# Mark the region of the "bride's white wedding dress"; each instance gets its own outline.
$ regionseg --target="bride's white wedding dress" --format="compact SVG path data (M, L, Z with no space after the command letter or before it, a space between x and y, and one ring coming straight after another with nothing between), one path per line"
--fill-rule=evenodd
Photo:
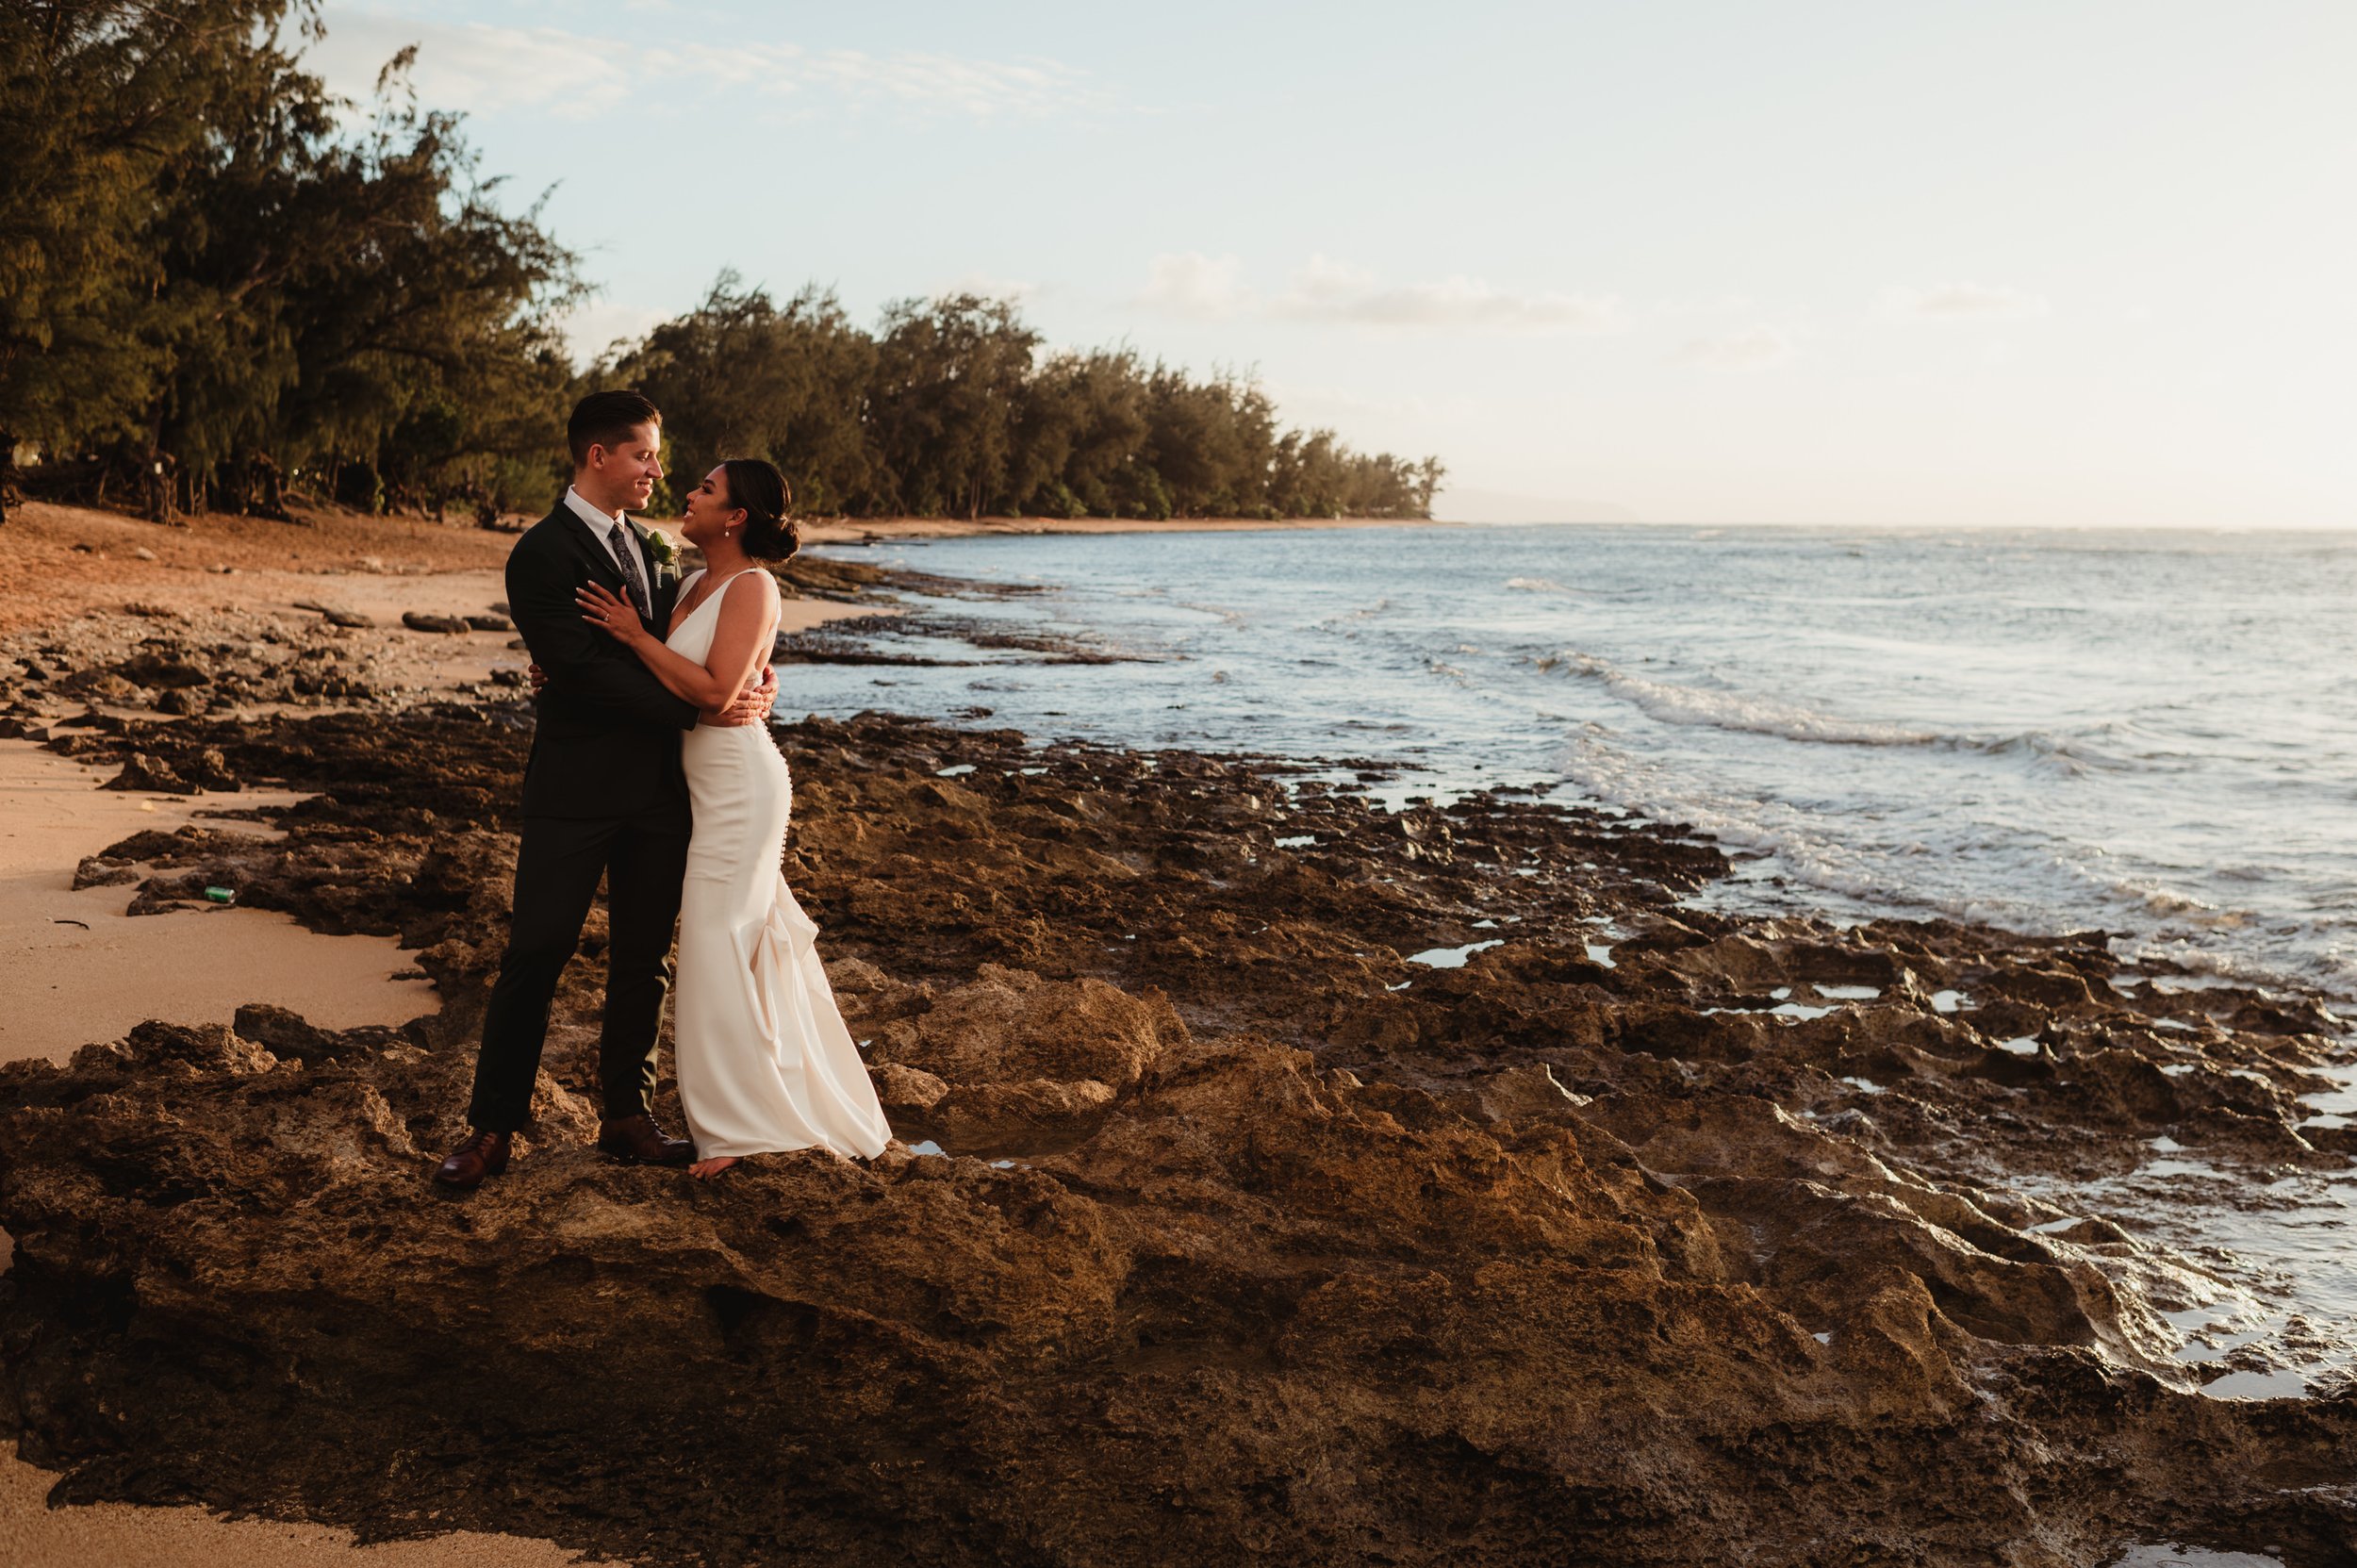
M846 1156L871 1157L884 1148L891 1131L814 948L817 929L794 899L780 869L792 800L788 768L764 726L698 726L684 735L684 761L694 816L681 914L675 999L675 1069L688 1127L700 1160L822 1147ZM730 578L705 598L666 639L669 649L701 664L708 656Z

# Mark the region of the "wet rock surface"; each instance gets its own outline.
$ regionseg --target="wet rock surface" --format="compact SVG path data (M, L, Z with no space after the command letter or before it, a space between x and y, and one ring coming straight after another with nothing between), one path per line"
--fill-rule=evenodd
M65 634L47 628L0 635L0 677L8 677L0 721L12 717L17 728L75 722L74 711L147 710L166 718L189 718L220 710L394 705L407 698L385 644L360 636L368 618L335 610L292 623L272 616L237 609L198 615L132 602L119 611L90 614Z
M71 1061L0 1068L0 1217L17 1250L0 1290L0 1414L67 1499L193 1500L393 1535L495 1528L649 1562L2084 1563L2160 1536L2324 1565L2357 1555L2357 1397L2226 1402L2199 1394L2169 1319L2186 1265L2148 1237L2062 1200L2174 1145L2249 1176L2347 1167L2350 1138L2299 1105L2347 1049L2315 1001L2119 965L2098 933L2039 941L1956 924L1736 919L1681 902L1724 870L1719 850L1679 831L1498 794L1386 814L1317 771L1264 760L1128 753L871 716L779 731L798 788L788 867L901 1141L865 1164L815 1153L754 1158L714 1185L601 1162L590 1147L602 913L565 975L531 1131L509 1175L452 1201L427 1179L460 1123L485 991L501 949L529 710L518 701L338 708L88 722L51 740L153 789L206 778L316 792L296 806L219 807L278 831L140 834L86 861L76 881L171 905L220 889L324 932L397 934L442 993L442 1011L398 1030L323 1031L257 997L230 1028L152 1023ZM252 655L189 639L134 652L168 691L224 687ZM94 666L32 647L49 683Z

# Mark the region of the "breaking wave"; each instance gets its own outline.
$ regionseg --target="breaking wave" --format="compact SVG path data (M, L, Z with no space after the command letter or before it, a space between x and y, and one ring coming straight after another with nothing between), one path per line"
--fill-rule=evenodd
M1661 723L1774 736L1807 743L1866 747L1936 748L2019 757L2059 773L2144 766L2144 762L2097 745L2095 737L2115 728L2104 724L2080 735L2039 730L1991 736L1949 734L1883 721L1855 719L1751 694L1648 679L1591 655L1573 652L1538 657L1531 662L1541 672L1558 672L1590 681Z
M1742 694L1657 681L1634 675L1602 659L1576 652L1540 657L1533 662L1541 672L1560 671L1591 681L1662 722L1775 735L1802 741L1867 746L1926 746L1939 743L1945 736L1893 724L1848 719L1801 706Z

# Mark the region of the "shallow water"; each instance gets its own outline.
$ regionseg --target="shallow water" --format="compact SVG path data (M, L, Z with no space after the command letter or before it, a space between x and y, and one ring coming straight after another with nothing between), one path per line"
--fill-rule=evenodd
M2221 1167L2163 1137L2149 1141L2149 1155L2129 1174L2076 1184L2016 1178L2007 1185L2051 1203L2070 1217L2036 1229L2065 1233L2085 1217L2119 1223L2143 1245L2138 1258L2090 1258L2157 1307L2175 1336L2174 1360L2213 1397L2293 1397L2334 1393L2357 1369L2357 1172L2285 1172L2263 1182L2233 1167Z
M1737 877L1705 895L1720 904L1857 916L1941 914L2036 933L2102 927L2123 953L2172 957L2202 972L2357 993L2357 535L1914 532L1573 527L1403 529L958 540L847 552L857 558L1048 590L942 607L959 616L1080 638L1131 661L1062 666L925 636L884 636L894 652L983 661L964 668L803 666L789 669L783 709L840 716L870 707L1012 725L1038 736L1413 765L1404 779L1370 781L1391 801L1510 784L1696 825L1739 857ZM2165 1252L2148 1266L2184 1365L2219 1397L2315 1394L2357 1367L2357 1174L2230 1175L2162 1140L2131 1175L2040 1195L2073 1215L2116 1218ZM2357 1069L2338 1093L2310 1099L2319 1127L2357 1118ZM1820 997L1773 999L1784 1018L1817 1016L1855 997L1819 986ZM1454 966L1483 945L1415 955L1421 964ZM1972 1007L1965 993L1932 998L1942 1014Z
M2340 994L2357 993L2357 535L1986 531L1970 533L1546 526L941 540L837 553L965 577L1052 586L1047 594L955 605L957 615L1078 634L1142 663L1044 666L1003 651L962 668L800 666L790 672L788 710L839 714L872 706L936 715L986 706L995 723L1118 743L1403 760L1426 769L1392 792L1442 794L1492 784L1540 785L1699 826L1746 859L1721 899L1847 914L1938 913L2035 931L2101 927L2206 968L2296 977ZM912 637L903 652L974 659L965 646Z

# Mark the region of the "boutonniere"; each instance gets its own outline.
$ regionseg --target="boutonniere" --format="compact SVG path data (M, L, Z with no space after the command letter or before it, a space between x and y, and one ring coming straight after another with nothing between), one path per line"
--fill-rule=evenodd
M658 529L644 526L639 533L657 576L668 573L673 576L678 576L680 557L677 546L668 535Z

